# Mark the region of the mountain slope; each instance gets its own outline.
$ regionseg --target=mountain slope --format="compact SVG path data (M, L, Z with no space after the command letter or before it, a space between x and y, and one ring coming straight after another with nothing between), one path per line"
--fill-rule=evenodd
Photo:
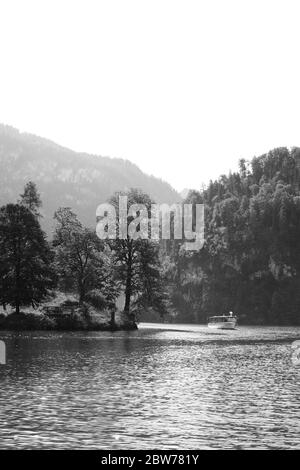
M180 195L167 183L157 178L145 174L138 167L127 160L78 153L58 145L46 139L23 133L9 126L0 125L0 205L16 201L23 188L25 183L32 179L37 185L43 201L43 227L49 233L53 226L53 215L56 209L61 206L71 207L78 215L81 221L88 226L93 226L95 222L95 212L98 205L108 199L114 191L128 189L132 187L140 188L150 195L157 202L173 203L181 200Z

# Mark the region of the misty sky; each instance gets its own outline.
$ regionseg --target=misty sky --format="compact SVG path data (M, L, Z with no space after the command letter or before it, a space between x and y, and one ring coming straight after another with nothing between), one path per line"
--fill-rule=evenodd
M299 112L300 108L299 21L300 1L236 0L135 0L0 0L0 122L49 138L75 150L128 159L136 163L145 171L167 180L178 190L188 187L200 188L200 184L236 168L239 157L250 158L278 146L300 146Z

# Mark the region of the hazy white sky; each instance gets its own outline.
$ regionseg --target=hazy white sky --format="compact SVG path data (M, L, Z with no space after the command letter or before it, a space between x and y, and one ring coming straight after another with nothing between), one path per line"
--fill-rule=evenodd
M130 159L146 171L169 181L175 188L194 187L236 167L239 157L251 158L275 147L300 145L300 71L299 0L93 0L0 0L0 122L49 138L76 150Z

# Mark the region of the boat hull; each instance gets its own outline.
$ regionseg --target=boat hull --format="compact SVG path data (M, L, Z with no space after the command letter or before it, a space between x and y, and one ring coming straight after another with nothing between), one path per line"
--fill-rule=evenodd
M226 322L222 322L208 323L208 327L214 329L232 330L236 329L236 327L237 321L234 319Z

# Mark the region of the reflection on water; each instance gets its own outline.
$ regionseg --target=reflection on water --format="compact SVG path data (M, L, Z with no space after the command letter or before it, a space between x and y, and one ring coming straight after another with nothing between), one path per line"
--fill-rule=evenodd
M7 366L0 365L1 388L0 397L0 448L30 449L35 448L149 449L262 448L300 448L300 368L291 363L291 341L300 338L300 328L240 328L235 331L213 331L204 327L185 325L158 325L142 324L138 332L94 333L22 333L0 332L0 337L7 345Z

